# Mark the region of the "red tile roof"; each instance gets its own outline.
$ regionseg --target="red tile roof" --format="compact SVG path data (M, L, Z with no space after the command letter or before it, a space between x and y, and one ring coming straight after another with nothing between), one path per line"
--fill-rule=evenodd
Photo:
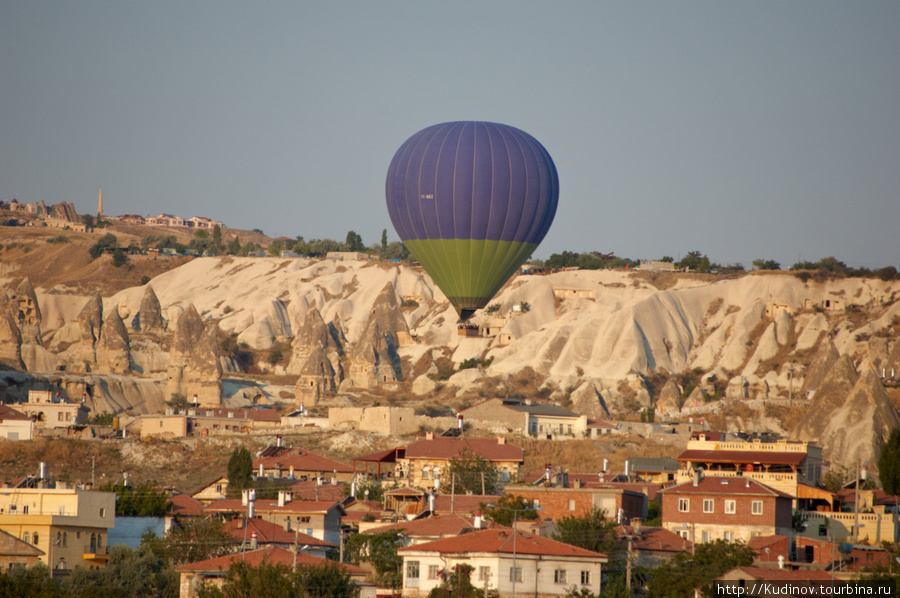
M435 541L398 549L398 553L420 552L435 552L443 554L457 554L482 553L513 554L513 535L506 527L479 531ZM516 553L523 555L559 556L605 559L606 555L587 550L561 542L529 534L518 532L515 536Z
M340 504L334 501L317 501L295 500L286 503L283 507L278 505L278 500L259 500L255 502L256 512L277 511L289 513L307 513L324 514L336 506L344 515L344 509ZM229 513L245 513L247 508L240 499L219 499L206 506L204 510L208 512Z
M203 504L187 495L181 494L176 494L168 498L171 503L168 514L176 516L183 516L194 517L203 515Z
M175 570L182 572L215 573L226 571L233 563L242 561L253 568L263 563L274 565L284 565L289 567L293 565L295 556L291 551L278 547L265 547L252 551L232 554L178 566ZM296 561L299 566L318 566L327 560L300 552L296 556ZM346 564L340 565L355 577L366 576L367 572L361 568Z
M675 486L663 489L660 493L667 494L690 494L713 495L740 495L771 496L792 499L790 495L749 478L740 476L736 477L727 477L707 476L702 478L697 486L693 486L693 481L686 482Z
M435 512L440 513L473 513L481 508L482 503L487 504L496 504L500 497L499 495L458 495L454 496L443 494L435 497Z
M751 537L748 543L748 546L758 553L788 539L788 536L778 535L767 535L765 536L761 536Z
M266 470L272 469L283 470L288 470L293 466L295 472L309 472L316 473L320 472L327 474L336 471L342 473L353 473L353 468L346 464L311 452L301 448L294 448L270 457L262 457L253 461L254 472L262 463Z
M500 443L497 438L440 437L427 440L421 440L408 445L406 449L406 459L423 459L448 460L458 457L461 452L467 449L489 461L507 461L524 462L524 453L520 447L506 443Z
M0 404L0 421L7 420L19 420L23 421L32 419L31 417L5 404Z
M705 450L689 449L680 454L676 459L681 462L720 463L758 464L796 465L803 462L807 457L806 453L794 452L754 451L724 450Z
M617 536L621 538L628 536L633 537L633 549L655 552L682 552L691 551L692 543L681 536L664 528L643 526L642 525L639 536L632 525L621 525L616 528Z
M771 581L830 581L833 575L828 571L808 569L797 570L770 568L743 566L739 566L725 574L732 578L732 572L739 572L745 574L751 580Z
M296 542L301 546L308 546L335 547L333 544L296 531L289 532L279 525L257 518L246 520L246 532L244 525L244 519L239 518L226 522L223 527L237 542L243 542L245 538L249 542L252 532L257 532L257 543L262 544L292 544Z
M453 514L427 517L385 525L369 529L362 533L375 534L393 530L397 530L407 536L437 536L458 535L464 531L474 529L474 518L469 516ZM482 520L482 526L486 529L502 528L508 530L511 534L511 528L499 526L490 521Z
M341 502L345 497L346 484L342 483L335 485L328 483L318 485L316 480L297 481L289 487L293 491L295 500L312 500Z

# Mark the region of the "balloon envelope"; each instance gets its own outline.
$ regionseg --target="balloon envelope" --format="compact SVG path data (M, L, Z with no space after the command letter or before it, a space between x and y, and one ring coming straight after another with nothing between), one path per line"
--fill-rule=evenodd
M438 124L419 131L402 144L392 159L386 180L386 198L391 221L406 247L432 277L464 321L476 310L484 307L509 278L533 252L546 234L555 215L559 191L557 171L551 157L542 145L530 135L511 126L487 122L467 121Z

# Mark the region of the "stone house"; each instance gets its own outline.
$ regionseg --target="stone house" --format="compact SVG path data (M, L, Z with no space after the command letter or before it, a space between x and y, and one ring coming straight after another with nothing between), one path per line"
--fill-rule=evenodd
M27 403L16 404L16 409L34 420L37 427L42 428L63 428L83 423L90 411L81 403L70 402L59 393L48 390L29 390Z
M542 508L541 516L556 521L566 517L583 516L595 509L602 509L608 518L613 518L622 523L635 518L642 519L646 510L647 496L638 491L605 484L594 488L578 488L531 486L518 486L509 489L509 493L521 497L530 502L533 506Z
M502 398L493 398L458 412L467 420L481 422L494 425L499 424L504 426L510 431L551 439L574 438L584 437L588 424L588 418L564 408L551 404L533 403L529 400Z
M278 500L254 500L255 515L290 532L298 531L336 546L340 544L341 521L346 512L339 502L329 501L293 500L293 493L288 490L278 491ZM239 499L223 499L214 502L205 507L204 511L209 514L219 514L227 519L247 515L250 501Z
M405 435L414 433L420 428L413 408L380 406L378 407L330 407L328 413L329 427L334 428L342 427L385 435Z
M451 459L456 459L467 453L477 455L493 464L500 474L500 482L506 482L516 479L520 468L524 461L523 451L520 447L507 443L504 437L492 438L445 437L435 438L432 433L427 433L425 439L417 441L407 446L405 456L398 460L402 475L410 485L428 489L438 487L441 471L448 466Z
M664 527L694 542L711 542L718 540L748 542L757 536L778 535L790 535L792 527L792 496L746 477L702 477L698 474L692 482L688 482L662 490L662 523Z

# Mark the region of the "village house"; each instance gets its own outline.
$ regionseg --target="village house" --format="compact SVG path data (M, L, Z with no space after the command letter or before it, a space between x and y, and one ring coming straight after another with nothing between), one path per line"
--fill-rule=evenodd
M257 516L264 520L282 527L290 533L297 529L302 533L338 546L340 542L341 519L346 512L340 503L329 501L294 500L291 491L278 491L278 500L249 500L245 494L245 499L224 499L216 501L205 507L205 512L221 515L227 519L246 516L253 517L251 511Z
M300 532L297 528L291 533L283 527L259 518L250 518L238 517L224 523L224 530L231 535L233 541L241 546L243 550L253 548L277 547L288 549L295 545L304 553L324 559L328 550L338 548L333 544Z
M672 560L677 554L691 552L693 544L682 536L661 527L643 526L641 520L637 518L631 521L631 525L621 525L616 528L616 535L624 544L630 548L633 566L649 569L655 568Z
M642 480L660 484L667 484L675 481L675 478L679 470L679 462L671 458L661 458L635 457L630 460L630 473Z
M420 427L416 417L414 409L407 407L376 406L374 407L329 407L328 412L328 419L329 427L333 429L340 428L355 429L362 432L369 432L389 436L414 434Z
M413 546L443 539L462 535L476 530L503 527L488 521L483 520L480 511L473 516L456 514L452 515L424 516L408 521L403 521L385 525L383 522L371 524L361 533L376 534L392 531L398 531L404 546ZM511 532L511 528L504 528L503 528Z
M71 402L59 394L49 390L29 390L27 402L14 405L15 409L32 418L37 428L63 428L83 423L89 413L89 409L79 402Z
M253 467L258 477L287 478L300 480L324 478L329 481L340 482L351 482L354 474L353 467L345 463L321 456L299 447L293 448L282 445L279 434L276 446L270 446L263 450L259 457L253 461Z
M187 413L176 413L170 407L165 414L153 414L140 416L140 434L141 438L154 437L182 437L194 435L203 436L225 432L230 433L246 433L259 430L273 429L281 426L281 416L275 409L194 407L187 409Z
M795 498L801 499L819 495L815 488L821 479L822 461L822 448L810 442L780 440L765 443L760 437L747 440L731 437L723 432L693 432L685 450L676 459L681 465L675 480L681 483L691 480L695 472L702 468L704 476L740 476L749 478L786 493Z
M458 412L468 421L474 421L492 425L503 425L508 431L546 438L584 438L588 423L587 417L555 405L538 403L533 403L529 400L502 398L493 398Z
M476 587L499 591L501 597L517 594L524 596L566 596L571 589L586 590L592 595L600 595L602 566L608 561L605 555L528 533L514 532L504 527L477 531L453 537L397 549L403 560L403 596L424 596L442 583L443 575L462 565L472 567L471 581Z
M492 463L500 474L500 482L504 483L517 478L520 466L524 463L523 449L507 443L504 437L492 438L444 437L435 438L429 431L424 440L417 441L407 446L405 456L399 460L401 471L408 484L422 488L430 489L440 485L439 481L442 470L448 467L451 459L458 459L466 455L477 456Z
M33 436L34 422L31 417L7 405L0 404L0 438L4 438L11 441L22 440L31 440Z
M38 564L43 553L43 551L3 530L0 530L0 571L6 572L18 567L30 568Z
M235 563L243 563L250 567L256 567L263 563L271 565L280 565L288 568L314 566L318 566L324 563L324 559L300 552L296 553L277 546L269 546L244 552L240 552L179 566L175 568L180 576L180 598L194 598L199 590L206 584L212 587L222 588L227 570ZM347 564L341 564L342 569L349 574L352 580L360 586L360 598L376 598L375 589L373 585L366 582L368 572L358 567Z
M518 486L508 489L509 493L523 498L534 506L542 508L541 517L557 521L565 517L581 517L596 509L604 511L607 518L623 523L634 518L642 519L647 509L647 496L638 491L616 487L610 483L591 488L528 486Z
M663 527L696 543L704 543L722 540L729 542L742 541L747 542L758 536L791 534L792 524L792 498L787 494L746 477L703 477L698 473L692 481L662 490L662 523Z
M115 526L115 493L77 489L61 482L43 481L36 485L45 487L0 487L0 529L41 550L40 560L57 574L68 574L75 566L97 567L105 564L107 557L107 539L110 528Z
M154 217L149 217L145 220L145 224L151 226L163 226L170 227L177 226L182 227L186 226L185 219L164 213Z

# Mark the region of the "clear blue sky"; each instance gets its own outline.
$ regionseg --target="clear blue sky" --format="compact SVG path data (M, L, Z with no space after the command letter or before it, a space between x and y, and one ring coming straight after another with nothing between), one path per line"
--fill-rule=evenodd
M343 239L351 228L372 244L386 227L396 241L385 206L384 183L389 162L402 141L427 125L454 120L488 120L517 126L541 140L556 162L562 187L556 219L536 258L563 250L615 252L624 257L649 259L699 250L722 264L776 258L783 266L833 255L854 266L900 265L900 1L611 2L228 1L78 2L10 0L0 3L0 200L72 202L80 213L93 213L101 184L106 214L206 216L237 228L261 228L266 234Z

